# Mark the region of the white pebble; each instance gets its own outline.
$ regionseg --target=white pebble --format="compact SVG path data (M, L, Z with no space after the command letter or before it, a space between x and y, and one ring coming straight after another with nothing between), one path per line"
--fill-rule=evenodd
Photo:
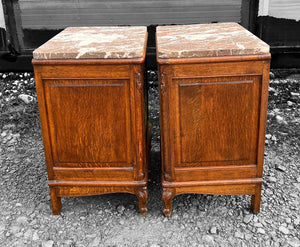
M29 103L33 102L34 98L32 96L25 94L21 94L17 97L21 100L26 104L30 104Z
M277 114L276 119L277 123L281 124L285 124L286 126L287 122L284 120L284 118L278 115Z

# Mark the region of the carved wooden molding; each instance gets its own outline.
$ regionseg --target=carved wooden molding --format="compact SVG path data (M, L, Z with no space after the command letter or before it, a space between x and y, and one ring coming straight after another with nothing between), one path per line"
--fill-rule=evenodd
M135 72L136 82L136 86L138 90L140 96L142 93L142 86L141 77L141 73L136 71Z
M164 207L163 212L166 217L170 217L171 216L172 208L172 201L175 196L175 192L173 188L163 188L162 198L164 205Z
M139 179L137 180L141 180L144 179L145 175L145 173L141 172L139 173L137 178Z
M139 204L139 209L141 214L144 215L145 215L148 210L146 204L148 197L148 191L146 186L141 187L137 188L136 196L137 196Z
M162 95L165 93L166 89L167 78L167 74L166 72L162 72L161 75L160 91Z
M173 180L172 177L168 172L164 172L164 179L167 181L172 181Z

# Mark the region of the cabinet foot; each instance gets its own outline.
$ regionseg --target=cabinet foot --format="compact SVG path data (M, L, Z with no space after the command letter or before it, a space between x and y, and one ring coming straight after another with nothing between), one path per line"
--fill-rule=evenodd
M166 217L170 217L171 216L172 208L172 201L175 195L172 189L163 188L162 201L163 199L164 207L163 212Z
M257 185L256 188L255 193L256 194L252 195L251 200L251 207L253 212L255 213L259 213L260 211L261 194L261 185Z
M56 193L55 188L50 188L50 192L52 207L53 215L59 215L61 211L62 206L61 199L60 197L57 197Z
M147 207L146 203L148 198L148 192L147 187L141 187L143 188L139 188L137 192L137 196L138 200L140 213L143 215L145 215L148 210Z

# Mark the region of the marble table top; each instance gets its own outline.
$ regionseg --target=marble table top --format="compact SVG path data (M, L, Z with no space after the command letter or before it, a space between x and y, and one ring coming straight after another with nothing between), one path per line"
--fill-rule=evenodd
M158 58L180 58L203 57L219 56L240 55L264 54L269 53L269 45L268 45L243 27L236 23L217 23L213 24L180 25L172 26L160 26L156 28L157 42L157 52Z
M148 28L140 26L132 26L130 27L71 27L67 28L55 36L47 42L38 48L33 53L33 58L36 59L106 59L110 58L115 59L142 58L144 54L145 42Z

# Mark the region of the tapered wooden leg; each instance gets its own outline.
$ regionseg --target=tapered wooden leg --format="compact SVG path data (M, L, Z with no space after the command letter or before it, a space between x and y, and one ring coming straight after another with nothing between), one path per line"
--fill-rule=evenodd
M62 206L61 199L61 198L56 195L56 191L55 188L50 188L50 194L51 198L52 206L53 215L59 215L61 211Z
M147 187L140 187L142 188L138 188L137 195L139 206L140 213L143 215L145 215L148 210L147 207L146 203L148 198L148 192Z
M251 200L251 207L254 213L259 213L260 211L261 194L261 184L257 185L256 186L255 193L256 194L252 195Z
M166 217L170 217L171 216L172 208L172 201L175 195L172 189L167 188L163 188L162 201L163 199L164 207L163 212Z

